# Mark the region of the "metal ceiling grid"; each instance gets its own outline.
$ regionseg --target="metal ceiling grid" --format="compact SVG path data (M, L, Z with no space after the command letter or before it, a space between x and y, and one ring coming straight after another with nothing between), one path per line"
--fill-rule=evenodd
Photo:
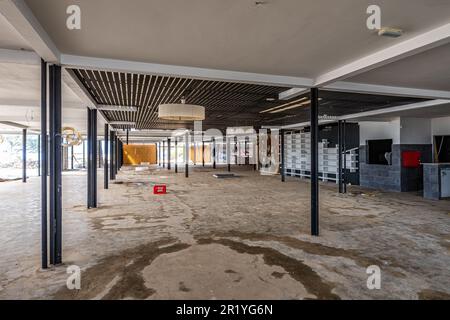
M213 128L224 129L229 126L287 125L302 122L309 121L309 106L307 105L276 113L261 113L261 111L301 99L302 95L287 101L267 101L267 98L277 98L279 93L287 88L271 86L230 82L193 79L177 77L93 70L75 69L74 72L98 104L120 106L134 106L138 108L138 112L124 111L112 111L100 110L108 121L129 122L136 122L135 129L164 129L193 128L193 122L158 120L158 105L165 103L179 103L184 96L187 103L201 105L205 107L206 118L203 122L203 128ZM320 90L321 97L319 114L333 117L424 101L425 99L364 94L335 92ZM113 125L118 129L128 129L130 125ZM303 96L308 98L308 93Z
M265 101L269 97L275 97L287 88L261 85L184 78L165 76L136 74L116 72L75 69L74 72L98 104L124 106L134 106L138 108L138 112L118 111L101 111L109 121L125 121L136 122L136 129L165 129L188 128L192 127L192 122L174 121L166 121L158 119L158 105L165 103L177 103L184 97L187 103L205 106L206 116L204 126L223 128L230 125L255 125L263 118L259 115L259 111L276 103ZM125 125L114 125L119 129L129 127Z

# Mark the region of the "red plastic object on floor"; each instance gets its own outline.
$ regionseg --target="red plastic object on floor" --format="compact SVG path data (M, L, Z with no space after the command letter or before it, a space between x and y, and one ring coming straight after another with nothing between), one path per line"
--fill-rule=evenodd
M156 194L164 194L168 193L166 191L166 185L155 185L153 188L153 193Z
M405 168L416 168L420 167L420 164L421 152L417 151L404 151L402 154L402 166Z

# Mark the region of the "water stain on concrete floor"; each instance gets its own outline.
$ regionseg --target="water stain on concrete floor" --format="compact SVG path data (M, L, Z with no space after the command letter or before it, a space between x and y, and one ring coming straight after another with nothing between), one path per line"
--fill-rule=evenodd
M0 215L0 298L129 299L338 299L447 299L450 292L449 256L450 226L448 201L428 202L415 195L371 192L358 187L349 188L353 194L340 195L333 184L321 184L321 237L309 237L309 184L305 181L289 179L283 184L275 177L261 177L255 172L235 170L242 176L239 180L217 180L209 173L194 170L189 179L157 168L141 174L125 168L119 173L120 184L111 184L109 190L99 189L99 208L87 210L85 204L85 175L63 175L64 191L63 260L82 267L82 291L71 292L65 288L67 274L64 265L44 272L40 270L40 207L39 180L30 179L27 185L17 182L0 184L0 199L8 215ZM366 268L374 264L382 268L382 290L368 290ZM163 196L152 195L152 183L166 183L170 192Z
M190 245L174 242L174 239L168 239L137 247L123 252L118 255L109 256L100 260L100 262L82 272L82 286L81 290L69 290L65 288L60 289L54 296L55 299L102 299L106 300L117 299L145 299L154 294L154 290L145 286L141 271L155 259L161 255L186 249Z
M418 296L420 300L450 300L450 294L443 292L438 291L434 290L426 289L419 292Z
M333 285L325 281L310 267L302 262L287 256L271 248L256 246L251 246L235 241L227 239L199 239L198 244L208 244L217 243L228 247L240 253L245 253L255 255L262 255L265 263L270 266L277 266L281 267L293 278L304 286L308 293L313 294L318 299L339 299L339 297L332 293ZM274 276L279 279L281 277Z

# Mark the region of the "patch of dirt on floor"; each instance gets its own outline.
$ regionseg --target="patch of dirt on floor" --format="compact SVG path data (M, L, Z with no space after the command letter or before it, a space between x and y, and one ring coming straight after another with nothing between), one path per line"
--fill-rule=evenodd
M418 293L418 296L420 300L450 300L450 295L446 293L429 289L425 289Z
M240 253L245 253L255 255L263 255L263 258L266 264L270 266L279 266L286 270L289 275L297 281L301 283L309 293L314 294L319 299L324 299L331 300L340 299L337 295L332 293L333 285L323 280L312 268L301 262L285 255L273 249L269 248L254 246L250 246L242 243L227 239L209 239L203 238L198 240L198 244L220 244L228 247Z
M442 247L446 248L448 253L450 254L450 241L448 240L443 240L445 241L441 241L440 243Z
M267 234L246 233L235 231L231 231L224 233L214 233L211 237L217 237L238 238L243 240L256 241L273 241L281 243L289 247L302 250L307 253L317 255L348 258L352 260L361 267L366 268L371 265L384 265L386 261L389 266L401 268L402 266L394 260L386 258L387 260L383 261L365 256L360 251L353 249L345 249L327 246L322 244L305 241L291 237L285 236L279 236Z
M100 262L82 272L81 285L81 289L72 291L63 286L53 297L55 299L79 299L83 300L88 299L101 299L105 300L122 299L145 299L154 294L154 290L145 286L142 276L142 270L147 266L151 264L154 259L163 254L170 253L186 249L189 245L177 242L173 239L166 239L140 246L123 252L118 255L109 256L100 260Z

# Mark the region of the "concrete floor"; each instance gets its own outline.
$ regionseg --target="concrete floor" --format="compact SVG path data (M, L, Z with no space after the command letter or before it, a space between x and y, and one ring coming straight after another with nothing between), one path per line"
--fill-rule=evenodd
M338 195L335 184L322 184L321 189L321 237L309 237L309 184L307 180L289 180L283 184L278 177L261 176L252 171L246 171L242 168L236 168L239 178L219 180L212 177L213 169L196 168L189 178L155 168L145 172L136 172L131 168L124 168L108 191L103 190L101 171L99 171L99 209L86 210L86 173L68 173L64 175L63 265L46 271L40 270L40 181L34 177L25 185L19 181L0 183L0 202L2 206L0 217L0 299L230 299L450 299L450 201L430 202L414 194L383 193L352 187L346 195ZM73 264L82 268L81 291L69 291L66 287L66 267ZM366 267L378 264L382 273L380 290L368 290ZM168 187L168 195L152 195L152 183L165 183Z

